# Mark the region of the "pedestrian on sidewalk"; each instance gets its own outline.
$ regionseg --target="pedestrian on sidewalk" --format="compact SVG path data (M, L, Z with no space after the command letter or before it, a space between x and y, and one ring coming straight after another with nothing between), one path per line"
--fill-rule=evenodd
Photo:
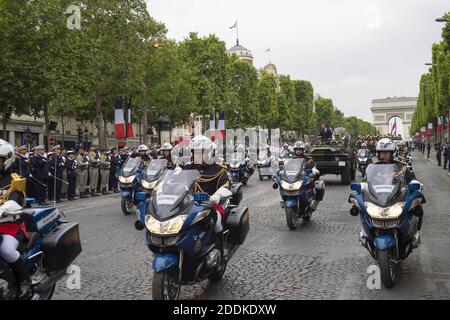
M447 168L447 163L450 171L450 144L447 138L444 147L444 153L444 170L448 169Z
M428 139L427 144L427 156L428 160L430 158L431 144L430 139Z
M440 142L435 145L436 157L438 164L438 166L441 166L442 156L442 141Z

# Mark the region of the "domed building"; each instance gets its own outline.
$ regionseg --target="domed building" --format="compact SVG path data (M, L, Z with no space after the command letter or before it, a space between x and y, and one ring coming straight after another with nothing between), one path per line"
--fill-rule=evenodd
M278 76L276 65L272 63L270 63L264 67L263 70L264 70L270 74L275 75L273 76Z
M236 55L240 60L251 65L253 65L253 56L250 50L247 49L239 44L239 40L237 40L237 44L230 49L229 50L228 52L230 56L232 55Z

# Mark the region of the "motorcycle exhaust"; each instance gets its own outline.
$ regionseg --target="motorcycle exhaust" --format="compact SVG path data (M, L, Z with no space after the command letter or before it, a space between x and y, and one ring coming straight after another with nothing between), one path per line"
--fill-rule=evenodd
M67 272L66 270L61 270L56 272L56 273L49 276L48 275L40 282L34 287L35 292L39 294L46 290L47 290L55 283L65 276Z

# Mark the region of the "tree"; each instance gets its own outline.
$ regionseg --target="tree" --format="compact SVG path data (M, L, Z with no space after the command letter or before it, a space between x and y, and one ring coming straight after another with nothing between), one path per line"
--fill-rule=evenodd
M274 75L268 73L263 70L257 89L258 90L257 97L257 102L259 111L258 124L264 127L269 129L276 128L278 118L277 97L277 83Z

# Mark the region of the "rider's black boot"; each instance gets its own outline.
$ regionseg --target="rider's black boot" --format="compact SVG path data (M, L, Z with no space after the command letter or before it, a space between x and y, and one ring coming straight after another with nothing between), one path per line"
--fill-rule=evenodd
M15 274L17 281L19 284L19 288L18 297L20 300L24 300L29 299L29 296L31 292L31 280L30 275L26 267L25 262L22 258L21 256L16 262L10 264Z

